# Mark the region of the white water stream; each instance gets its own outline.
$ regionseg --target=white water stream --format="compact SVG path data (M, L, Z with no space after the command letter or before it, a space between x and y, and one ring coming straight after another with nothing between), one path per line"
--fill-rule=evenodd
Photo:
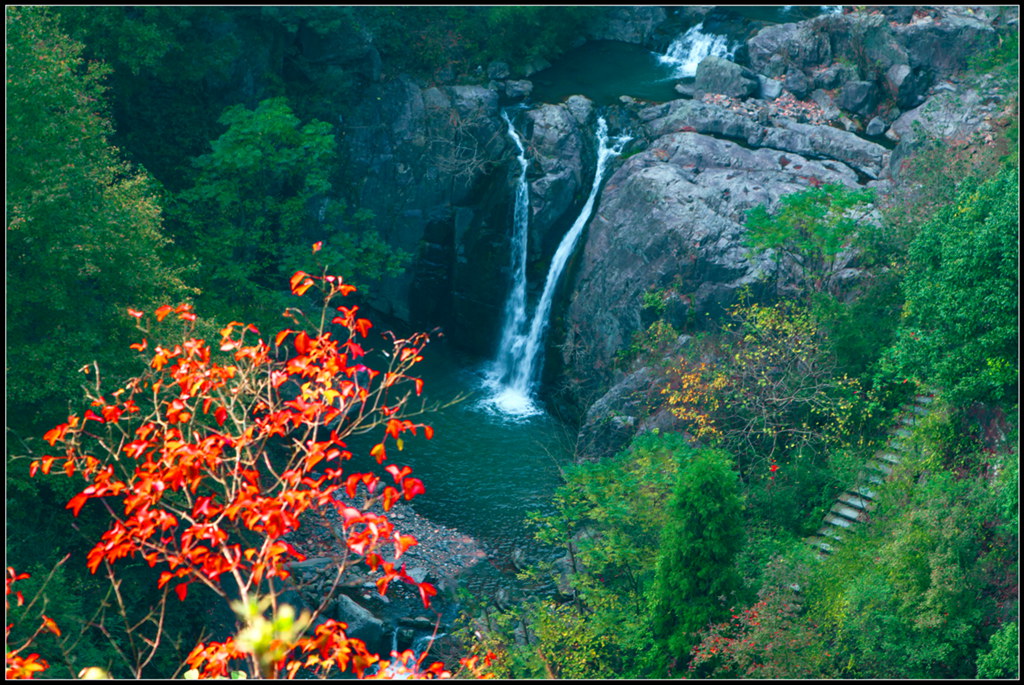
M526 314L526 278L525 259L529 214L525 151L521 141L509 121L509 131L517 146L522 171L517 186L514 214L513 259L513 288L507 305L501 348L487 380L490 397L483 401L484 406L515 418L531 416L542 412L532 398L534 383L541 366L544 338L548 325L554 293L560 277L592 213L609 160L619 155L630 136L609 137L605 119L600 117L597 129L597 163L590 193L575 222L562 239L550 264L543 290L528 326Z
M730 42L726 36L703 32L703 21L689 29L670 44L665 54L659 57L659 63L670 65L675 68L672 78L691 78L695 76L698 64L706 57L713 56L732 59L737 46L730 46Z

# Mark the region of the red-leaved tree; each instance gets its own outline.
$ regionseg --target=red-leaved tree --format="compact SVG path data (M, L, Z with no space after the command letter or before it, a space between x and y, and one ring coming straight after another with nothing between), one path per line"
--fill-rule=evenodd
M140 311L129 310L145 337L131 347L146 356L147 370L110 394L103 394L97 376L88 409L47 432L44 438L56 451L31 462L31 473L83 478L86 486L66 504L76 517L85 506L104 506L111 524L86 557L93 574L103 567L113 579L113 565L122 558L139 556L151 567L160 567L159 587L169 586L183 601L192 586L199 583L231 603L239 619L239 632L223 642L198 643L186 660L192 677L219 677L240 669L251 677L294 677L301 671L322 676L349 670L362 677L374 663L380 675L449 676L440 662L428 666L404 653L390 665L368 651L364 642L346 636L346 624L330 619L314 622L327 603L297 616L292 608L280 604L274 588L290 577L289 563L305 559L285 538L299 527L306 511L334 507L340 516L345 540L334 586L355 563L368 565L381 595L396 580L415 585L426 607L437 589L413 579L398 560L417 539L399 532L385 514L397 500L415 498L425 487L407 468L388 463L381 473L348 471L348 437L369 432L380 436L369 453L383 466L392 447L401 448L404 434L432 436L431 427L414 421L409 399L422 391L422 381L409 374L429 340L425 333L391 341L385 370L367 367L363 343L372 325L358 314L358 307L337 303L356 289L332 275L313 276L300 271L291 278L291 292L304 299L321 292L323 305L312 322L297 308L284 312L297 324L265 341L254 326L234 321L223 327L216 349L192 336L197 318L189 304L159 307L153 314L157 324ZM160 622L155 622L131 668L137 678L160 644ZM184 332L173 345L150 342L167 317L179 318ZM480 676L476 661L464 664ZM370 510L382 503L384 515Z

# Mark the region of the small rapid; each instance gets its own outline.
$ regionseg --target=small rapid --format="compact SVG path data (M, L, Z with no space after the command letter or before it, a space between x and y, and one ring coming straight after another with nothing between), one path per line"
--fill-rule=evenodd
M726 36L709 33L704 33L702 22L693 26L671 43L667 49L665 54L659 57L659 62L674 68L671 78L693 78L701 61L710 55L732 60L738 45L732 44Z

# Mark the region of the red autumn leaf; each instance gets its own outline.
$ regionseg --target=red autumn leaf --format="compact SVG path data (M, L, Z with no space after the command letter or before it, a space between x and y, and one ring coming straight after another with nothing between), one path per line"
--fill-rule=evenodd
M227 410L221 405L214 413L214 417L219 427L223 425L227 417Z
M173 308L169 305L163 305L156 310L155 314L158 321L162 321L168 314L172 312Z
M396 533L394 537L395 543L395 558L397 559L409 549L409 548L418 544L417 540L414 536L404 535L400 535Z
M175 591L180 601L185 601L187 595L188 589L188 583L183 583L175 586Z
M402 466L400 470L396 464L390 464L384 469L392 475L396 482L401 482L406 476L412 472L411 468L407 466Z
M369 330L372 326L372 323L367 319L361 318L356 320L355 325L355 329L359 332L362 337L367 337Z
M128 315L134 318L139 319L143 316L143 312L141 311L130 308L127 308Z
M275 346L280 346L285 337L289 334L295 332L290 329L283 329L276 334L275 339Z
M422 482L416 478L406 478L402 483L405 499L410 500L417 495L425 492L425 488Z
M303 330L295 337L294 344L297 351L301 354L307 354L310 349L310 338Z
M312 246L312 253L314 254L320 250L323 246L323 241L316 241Z
M385 511L389 511L395 502L399 499L400 495L396 489L388 485L383 492L383 506Z
M420 594L422 600L425 608L429 608L430 604L430 600L429 598L436 595L438 591L433 585L425 582L422 582L417 584Z
M77 495L66 505L65 509L72 509L73 515L77 517L85 502L88 500L89 496L83 492Z

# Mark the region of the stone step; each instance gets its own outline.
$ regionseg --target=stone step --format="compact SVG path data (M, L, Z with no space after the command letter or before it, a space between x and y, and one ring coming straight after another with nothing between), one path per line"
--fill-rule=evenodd
M877 493L866 486L863 485L852 488L849 492L856 496L860 496L866 500L871 501L870 504L874 506L873 500L877 497Z
M934 400L934 396L921 394L914 397L914 402L921 405L926 405L931 404Z
M830 512L837 515L845 518L853 522L858 522L861 511L842 503L837 503L831 508Z
M838 541L842 540L841 536L836 528L831 526L825 526L816 532L819 537L828 537Z
M812 537L807 540L808 543L813 546L818 548L822 553L827 554L831 553L834 549L833 546L826 541L816 537Z
M854 521L837 515L831 512L825 516L825 523L841 528L848 528L854 524Z
M866 468L876 471L882 472L887 476L891 474L893 470L892 466L884 462L873 459L866 463Z
M912 433L911 429L903 428L899 428L893 431L893 435L904 438L909 437Z
M848 492L843 492L838 498L839 501L862 511L871 509L874 507L874 503L856 494Z
M900 418L900 423L905 426L913 426L917 424L919 420L918 416L905 415Z
M880 485L885 482L885 478L878 473L873 471L865 473L864 479L869 483Z
M898 465L901 460L900 456L891 452L884 451L880 451L874 455L878 459L889 463L893 465Z
M907 409L911 412L920 417L927 416L931 411L926 407L915 403L908 406Z

